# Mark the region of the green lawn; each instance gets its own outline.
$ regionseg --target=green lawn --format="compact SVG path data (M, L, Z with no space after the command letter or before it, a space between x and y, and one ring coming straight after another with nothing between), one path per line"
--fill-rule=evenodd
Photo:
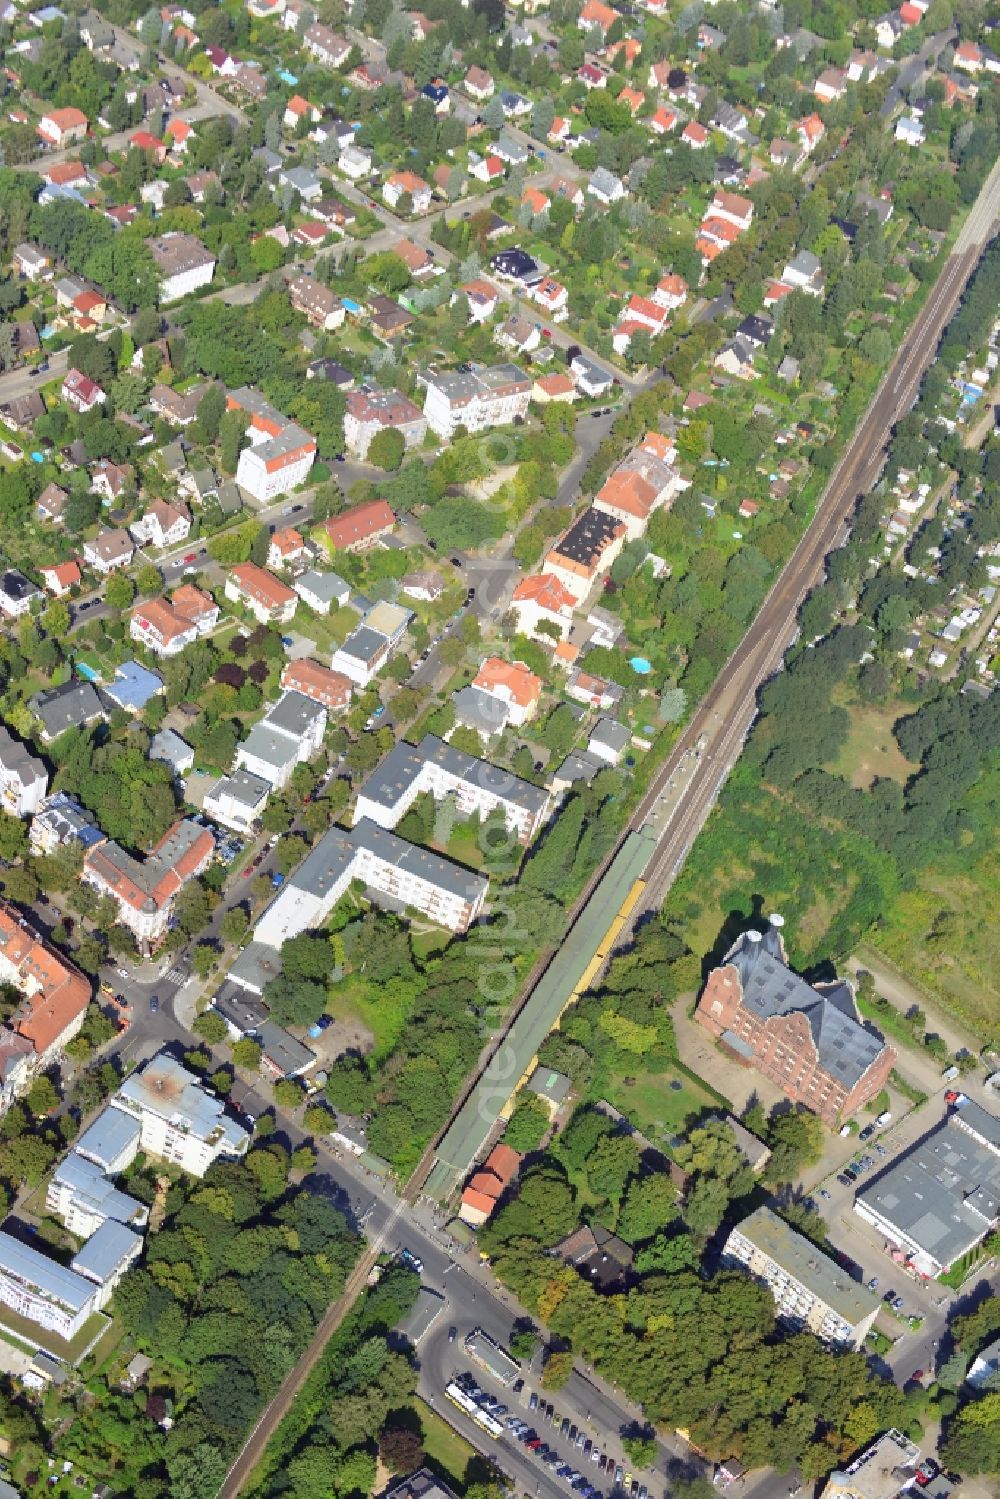
M916 769L901 753L892 734L892 726L906 709L904 705L894 702L884 705L870 705L844 701L840 698L839 705L847 707L851 718L851 726L848 738L837 758L827 767L832 773L841 775L856 788L869 788L876 778L891 778L903 785Z
M375 1057L383 1057L389 1054L396 1044L409 1016L409 1000L398 1000L387 990L376 993L365 982L362 976L350 974L332 988L328 1012L335 1020L358 1023L372 1033Z
M691 1079L672 1073L639 1072L626 1076L618 1076L610 1081L604 1091L609 1101L636 1121L640 1130L654 1138L666 1139L683 1131L687 1121L705 1110L719 1108L717 1101Z
M469 1462L478 1455L473 1447L418 1397L414 1397L411 1407L420 1424L423 1446L431 1467L448 1481L450 1485L460 1493L464 1491L466 1470Z
M74 1366L92 1344L101 1336L112 1323L104 1313L96 1312L90 1317L72 1340L65 1340L26 1317L5 1306L1 1318L5 1336L17 1346L29 1345L32 1350L42 1349Z

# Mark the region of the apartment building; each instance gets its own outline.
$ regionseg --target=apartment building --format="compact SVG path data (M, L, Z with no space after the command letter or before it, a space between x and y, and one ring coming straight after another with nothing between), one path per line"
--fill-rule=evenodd
M312 758L321 748L328 720L327 709L301 692L287 690L237 748L236 767L268 780L273 787L280 789L287 785L296 765Z
M304 315L311 325L324 331L332 331L342 325L345 319L345 310L341 299L328 287L305 274L300 274L291 278L288 284L289 298L294 309Z
M431 734L426 734L417 748L400 740L366 780L358 794L353 819L355 826L366 819L385 829L393 829L419 796L428 792L438 801L453 795L459 815L485 817L498 808L503 812L508 829L517 832L521 842L527 844L539 829L549 810L550 794L511 773L453 747Z
M670 440L655 432L649 432L626 459L611 473L595 497L593 507L624 525L628 541L640 539L644 535L650 515L660 508L669 507L678 494L690 486L675 467L676 451Z
M905 1489L908 1494L917 1494L921 1490L913 1483L921 1457L920 1450L902 1433L895 1429L890 1429L864 1450L845 1468L831 1471L819 1499L894 1499Z
M317 444L314 437L274 408L257 392L243 386L227 395L227 409L245 411L249 418L247 433L251 445L241 450L236 475L236 483L261 504L265 504L305 483L317 454Z
M538 637L541 624L550 625L563 639L572 624L574 610L578 601L576 595L568 589L560 579L549 571L525 579L515 588L512 598L512 609L518 620L517 631L530 637Z
M9 1020L0 1028L0 1112L5 1112L14 1100L28 1090L34 1077L59 1057L68 1042L79 1033L92 992L91 983L56 950L48 945L15 908L0 900L0 980L23 996Z
M0 808L9 814L21 818L34 816L47 792L48 773L42 762L28 751L24 745L12 736L6 726L0 724Z
M140 1147L143 1151L202 1178L210 1166L219 1158L238 1159L245 1154L251 1137L241 1124L226 1115L224 1102L205 1089L197 1077L164 1051L127 1077L109 1104L139 1122Z
M410 843L365 819L347 833L333 826L287 880L272 904L263 913L254 931L255 941L277 948L290 938L322 925L354 878L364 879L368 895L376 901L384 895L394 909L410 905L449 930L462 933L479 917L488 887L487 879L428 850Z
M851 986L845 979L829 985L810 985L788 967L781 932L783 918L772 915L766 933L748 929L729 950L722 965L710 973L696 1011L698 1020L733 1056L770 1079L792 1100L816 1112L829 1127L836 1127L879 1094L887 1083L896 1055L874 1028L861 1021Z
M333 69L341 67L350 55L351 45L346 39L321 23L315 22L308 26L303 34L303 41L306 49L321 65Z
M130 637L159 656L168 657L176 655L198 638L199 631L195 622L187 618L165 598L155 598L136 606L131 612L129 628Z
M145 1204L116 1188L110 1176L98 1165L75 1149L70 1151L54 1169L46 1193L46 1208L63 1222L70 1232L86 1240L110 1220L140 1230L148 1220L148 1209ZM112 1113L133 1129L137 1150L139 1135L138 1126L117 1110L108 1109L104 1113Z
M423 411L428 426L442 439L450 439L460 426L473 433L512 423L527 414L532 392L532 380L514 364L502 364L488 369L425 376L425 399Z
M86 115L76 107L69 106L47 110L41 117L36 127L37 134L48 144L61 149L87 136L88 124Z
M187 881L203 872L213 860L215 845L211 832L192 819L181 819L171 827L149 855L141 860L110 840L89 850L85 855L81 878L101 895L109 895L117 904L119 921L129 930L146 951L161 940L169 927L175 898Z
M160 273L160 286L159 299L161 306L178 300L212 281L216 259L192 233L173 232L148 239L145 243Z
M150 545L159 548L178 545L188 537L191 529L191 515L184 503L172 504L163 500L155 500L141 518L129 527L130 536L137 546Z
M400 433L408 450L420 445L426 436L427 419L415 404L397 391L370 386L347 394L344 422L345 445L350 452L364 461L372 440L379 433L386 430L394 430Z
M78 840L85 848L104 840L104 835L89 812L65 792L59 791L44 799L33 817L29 833L29 852L35 857L51 854L58 848Z
M861 1348L880 1310L878 1298L851 1278L841 1266L767 1207L762 1207L731 1230L723 1251L726 1262L743 1267L772 1293L777 1317L797 1330L808 1330L825 1342L838 1347Z
M0 1229L0 1323L3 1319L3 1307L68 1342L80 1332L98 1307L99 1288L89 1279L8 1234Z
M282 688L300 693L331 712L345 712L350 706L353 687L351 680L346 675L324 667L308 658L288 662L282 670L281 683Z
M119 528L104 531L91 541L84 541L83 554L85 562L96 571L104 575L131 565L134 554L134 544L126 530Z
M615 517L592 506L582 513L546 555L543 565L545 574L554 576L579 605L585 599L598 579L608 571L620 553L627 537L626 526Z
M505 707L505 721L519 727L535 716L544 682L522 662L509 662L494 656L484 660L470 686L486 694Z
M370 549L393 532L397 518L386 500L375 499L346 510L338 516L321 523L321 527L327 538L330 548L335 551L360 552Z
M269 797L274 788L271 781L262 776L241 768L221 778L204 794L203 807L206 815L224 826L241 833L250 833L255 829L264 811Z
M191 585L182 585L170 599L155 598L135 606L130 615L130 637L159 656L167 657L179 654L184 648L201 636L210 633L218 621L219 610L212 597Z
M284 624L292 619L298 602L298 597L294 590L267 571L253 563L249 562L233 566L226 580L224 591L226 599L243 604L261 624L274 623Z

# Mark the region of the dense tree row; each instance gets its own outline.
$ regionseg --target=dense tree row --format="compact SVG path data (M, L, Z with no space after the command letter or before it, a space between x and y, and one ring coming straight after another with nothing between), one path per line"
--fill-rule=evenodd
M749 1466L799 1467L807 1479L818 1477L890 1425L906 1425L914 1406L891 1382L874 1377L863 1354L838 1354L821 1347L810 1335L787 1335L776 1326L770 1294L740 1273L698 1274L706 1241L732 1206L738 1218L754 1188L754 1180L727 1128L720 1123L692 1131L683 1161L692 1174L682 1206L668 1177L640 1155L636 1142L597 1111L582 1109L543 1158L521 1175L516 1191L479 1235L496 1272L559 1340L639 1402L652 1422L683 1427L710 1457L738 1456ZM578 1224L581 1216L615 1230L636 1248L634 1284L622 1294L607 1295L546 1252Z
M287 1188L288 1156L279 1145L257 1146L239 1163L216 1163L202 1181L186 1178L170 1187L165 1221L147 1240L144 1258L118 1287L113 1308L133 1339L156 1360L150 1388L173 1402L174 1425L166 1434L131 1398L105 1388L100 1399L82 1409L58 1442L58 1453L82 1464L87 1472L123 1491L195 1499L214 1493L253 1419L295 1361L330 1302L336 1298L356 1257L358 1242L342 1217L319 1192ZM129 1186L140 1194L154 1191L153 1180L140 1174Z

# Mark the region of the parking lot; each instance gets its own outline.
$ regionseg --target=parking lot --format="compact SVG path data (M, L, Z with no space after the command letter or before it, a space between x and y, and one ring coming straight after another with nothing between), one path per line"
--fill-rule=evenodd
M534 1491L573 1493L584 1499L664 1499L662 1475L655 1480L652 1493L647 1485L651 1476L633 1473L617 1432L588 1431L561 1409L558 1395L549 1396L519 1377L510 1388L504 1388L479 1366L474 1370L455 1367L451 1383L444 1392L451 1406L472 1414L473 1423L496 1440L500 1468L518 1468L522 1485L527 1474L535 1473ZM505 1448L518 1455L514 1463L503 1460ZM457 1359L466 1352L460 1342L453 1351Z

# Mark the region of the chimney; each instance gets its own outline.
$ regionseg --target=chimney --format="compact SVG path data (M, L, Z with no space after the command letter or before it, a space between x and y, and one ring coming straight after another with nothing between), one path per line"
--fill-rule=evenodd
M755 930L750 930L745 933L745 937L747 941L755 945L760 943L762 940L762 934Z
M771 927L780 930L784 925L784 917L777 913L772 913L768 919Z

